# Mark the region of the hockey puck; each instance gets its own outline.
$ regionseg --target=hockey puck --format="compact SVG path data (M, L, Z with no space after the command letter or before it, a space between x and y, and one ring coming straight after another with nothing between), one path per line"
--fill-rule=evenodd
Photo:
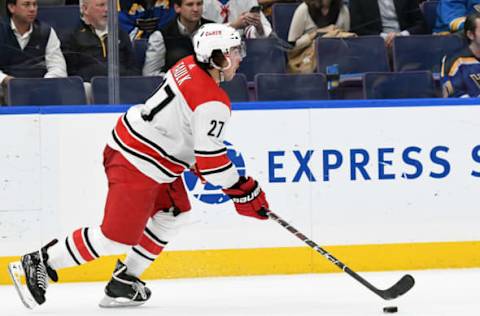
M395 306L387 306L389 307L384 307L383 310L384 313L394 313L398 312L398 308Z

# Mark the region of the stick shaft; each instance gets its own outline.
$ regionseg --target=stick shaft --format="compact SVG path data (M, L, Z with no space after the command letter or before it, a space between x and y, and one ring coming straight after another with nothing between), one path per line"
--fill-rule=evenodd
M382 295L382 291L378 289L355 272L339 260L306 236L288 223L275 213L271 211L267 211L267 215L268 215L270 219L274 220L299 239L305 243L323 256L329 261L348 274L370 290L383 298L386 298Z
M290 232L299 239L318 252L322 255L328 260L334 264L342 270L345 270L346 266L336 258L328 252L295 228L272 211L269 211L268 214L269 218L274 220Z

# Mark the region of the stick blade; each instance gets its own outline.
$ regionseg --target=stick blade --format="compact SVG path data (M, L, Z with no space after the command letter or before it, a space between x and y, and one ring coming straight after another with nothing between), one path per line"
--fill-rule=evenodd
M414 286L415 282L414 278L411 275L407 274L402 277L398 282L388 289L381 291L380 296L386 300L392 300L406 293L407 292Z

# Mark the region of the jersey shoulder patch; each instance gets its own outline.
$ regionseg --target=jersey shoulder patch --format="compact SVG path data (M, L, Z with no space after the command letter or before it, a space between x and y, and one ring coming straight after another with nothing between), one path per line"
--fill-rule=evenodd
M188 56L177 62L178 63L169 70L180 91L193 112L199 106L208 102L215 101L221 102L231 109L230 99L224 90L218 86L214 80L202 69L196 64L193 56Z

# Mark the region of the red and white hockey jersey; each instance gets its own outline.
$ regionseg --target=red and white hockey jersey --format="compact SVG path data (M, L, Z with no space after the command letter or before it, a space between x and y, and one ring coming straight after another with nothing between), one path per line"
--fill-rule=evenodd
M231 114L231 108L230 101L227 95L206 72L195 63L193 56L188 56L180 61L169 70L162 85L158 89L144 104L133 106L123 115L119 119L108 142L109 146L123 154L125 158L143 173L159 183L171 182L183 172L186 168L190 168L196 162L200 172L209 183L227 188L232 186L238 181L239 175L229 158L223 140L226 127Z

